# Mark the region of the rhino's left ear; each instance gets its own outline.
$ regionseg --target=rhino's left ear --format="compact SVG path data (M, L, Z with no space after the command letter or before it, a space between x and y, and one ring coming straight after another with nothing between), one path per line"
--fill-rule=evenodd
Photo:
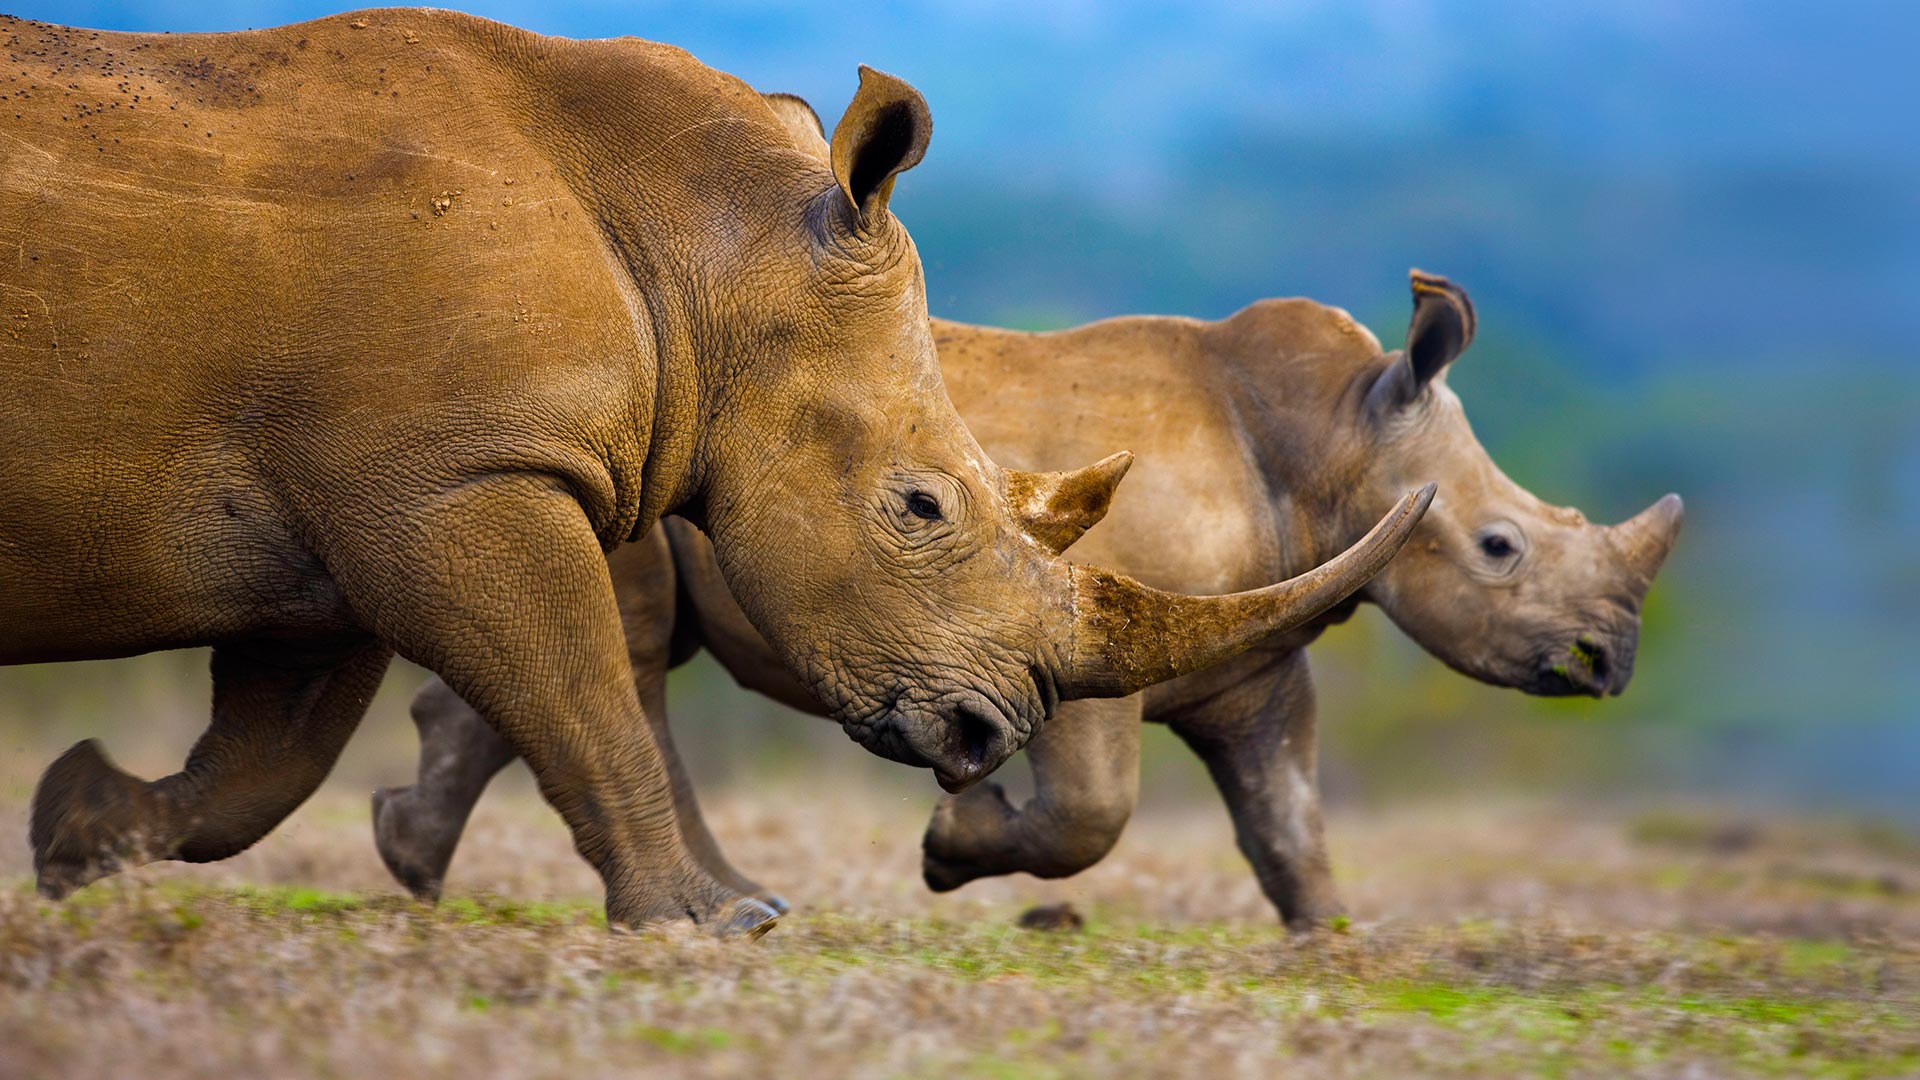
M831 169L863 226L871 226L884 219L896 175L921 161L927 148L933 123L923 97L905 81L862 65L860 69L861 85L835 130L831 141Z
M1403 354L1383 372L1369 394L1369 404L1378 408L1401 407L1415 399L1427 385L1471 344L1477 325L1475 312L1466 291L1445 278L1415 269L1410 272L1414 309Z

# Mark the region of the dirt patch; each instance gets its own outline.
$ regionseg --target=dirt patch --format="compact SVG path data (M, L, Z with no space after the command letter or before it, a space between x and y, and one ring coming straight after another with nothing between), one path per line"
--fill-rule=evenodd
M0 848L0 1075L564 1076L809 1074L862 1076L1903 1075L1920 1066L1920 901L1817 876L1782 877L1769 869L1807 857L1774 822L1732 856L1635 839L1632 822L1511 807L1449 807L1333 821L1352 922L1303 937L1278 928L1212 808L1147 813L1100 868L1062 883L1006 878L936 897L916 881L919 796L762 790L717 794L712 823L741 866L796 902L776 931L757 944L717 943L692 934L616 935L605 931L595 883L546 808L523 792L484 802L438 907L415 905L388 883L372 850L363 793L329 791L256 850L221 865L149 867L51 904L31 894L21 844ZM1034 933L1015 924L1035 901L1074 913L1077 933ZM1865 874L1888 858L1869 844L1833 840L1819 855ZM23 807L0 803L0 830L18 828Z

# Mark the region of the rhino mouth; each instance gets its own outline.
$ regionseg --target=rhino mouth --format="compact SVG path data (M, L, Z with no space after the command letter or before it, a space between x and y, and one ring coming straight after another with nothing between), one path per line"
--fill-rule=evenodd
M873 728L866 744L870 751L901 764L932 770L941 788L951 794L963 791L996 769L1019 748L1020 742L1014 735L1015 728L1004 712L983 695L969 691L947 699L934 708L904 709L897 705Z
M1532 681L1525 688L1528 693L1540 696L1588 696L1598 699L1624 692L1632 676L1633 649L1631 641L1612 641L1593 635L1581 635L1570 644L1548 651L1537 660Z

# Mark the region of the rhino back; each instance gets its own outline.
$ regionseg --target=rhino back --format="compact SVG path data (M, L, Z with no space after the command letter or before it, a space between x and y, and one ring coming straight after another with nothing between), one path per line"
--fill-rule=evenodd
M1268 492L1237 422L1232 379L1206 347L1203 322L1172 317L1129 317L1059 332L1035 334L943 323L936 326L942 369L955 404L990 455L1005 466L1038 470L1078 466L1123 448L1135 452L1135 463L1106 520L1071 549L1072 559L1112 567L1157 587L1191 593L1214 593L1254 587L1273 578L1277 560Z

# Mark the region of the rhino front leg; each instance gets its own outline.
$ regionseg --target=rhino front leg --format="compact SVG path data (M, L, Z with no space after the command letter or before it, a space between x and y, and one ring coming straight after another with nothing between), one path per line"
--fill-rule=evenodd
M397 649L441 676L530 765L544 796L569 824L577 850L604 878L609 923L637 927L687 919L726 933L763 933L778 916L771 908L715 880L691 855L679 832L668 775L633 684L621 619L604 556L580 506L557 484L529 474L505 474L457 485L419 505L391 511L335 540L329 561L349 602Z
M116 768L93 739L77 744L49 766L34 794L30 832L40 892L57 897L116 870L159 858L201 862L224 859L255 844L307 798L325 777L360 720L392 656L381 646L363 641L348 646L316 647L278 641L223 645L213 651L213 719L180 772L148 784Z
M665 710L665 667L664 663L655 670L634 669L642 700L650 703L648 717L669 775L676 815L684 841L692 854L715 878L746 895L754 896L781 915L787 913L791 907L784 897L760 886L734 867L705 823L690 777L673 741Z
M1067 701L1027 747L1035 784L1035 796L1020 808L1011 806L999 785L988 781L941 800L923 838L923 877L934 891L949 891L980 877L1022 872L1045 878L1067 877L1091 866L1113 848L1131 815L1138 793L1141 708L1138 698Z
M1289 928L1304 929L1341 913L1325 844L1318 784L1314 693L1305 651L1297 649L1265 662L1254 674L1170 722L1170 726L1202 759L1226 802L1234 824L1237 845L1253 867L1263 890Z
M375 790L372 800L376 845L389 871L419 899L438 900L449 865L472 810L492 778L516 757L511 745L437 677L418 692L411 707L421 744L418 780L413 785ZM718 880L744 894L757 897L782 915L790 909L784 898L766 891L734 869L707 828L665 721L664 671L649 671L636 664L635 679L672 786L676 816L690 853Z
M492 777L516 757L511 746L441 680L434 679L415 696L412 711L421 745L418 779L412 786L379 789L372 798L377 847L391 873L419 899L438 899L447 870L472 809ZM607 560L620 606L634 686L666 769L682 839L697 861L722 883L745 895L756 896L783 915L789 909L785 899L766 891L734 869L707 828L689 777L674 745L666 714L665 684L672 657L677 612L674 568L663 530L656 528L645 538L617 549Z

